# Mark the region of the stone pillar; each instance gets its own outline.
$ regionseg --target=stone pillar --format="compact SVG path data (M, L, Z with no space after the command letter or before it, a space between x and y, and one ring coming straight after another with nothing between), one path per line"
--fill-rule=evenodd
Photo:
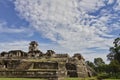
M63 79L67 77L67 71L65 65L65 63L63 62L59 62L58 65L58 80L65 80Z
M77 71L78 77L84 77L82 78L87 77L87 75L85 71L85 68L83 66L79 66L79 68L77 65Z
M87 69L85 65L82 61L78 61L76 64L77 71L78 77L84 77L82 78L87 77L88 77Z

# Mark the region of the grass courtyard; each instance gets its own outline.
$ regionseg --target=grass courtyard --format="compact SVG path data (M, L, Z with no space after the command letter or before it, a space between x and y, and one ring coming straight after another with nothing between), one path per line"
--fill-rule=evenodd
M34 78L0 78L0 80L46 80L48 79L44 79ZM67 78L64 80L98 80L95 78ZM103 79L106 80L120 80L120 79Z
M31 78L0 78L0 80L45 80L47 79L43 79Z

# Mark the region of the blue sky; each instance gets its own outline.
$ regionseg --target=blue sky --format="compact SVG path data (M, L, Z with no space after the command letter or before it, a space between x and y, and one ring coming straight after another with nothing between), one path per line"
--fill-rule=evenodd
M87 0L54 0L48 1L50 0L0 0L0 51L7 50L7 51L13 49L21 49L25 51L27 51L28 45L30 41L34 40L38 42L41 50L44 52L49 49L52 49L56 51L56 53L68 53L73 56L73 53L80 53L84 56L86 60L90 60L93 61L93 58L98 57L102 57L106 62L106 56L109 52L109 47L112 46L112 41L113 43L114 38L118 37L120 33L120 0L91 0L93 1Z

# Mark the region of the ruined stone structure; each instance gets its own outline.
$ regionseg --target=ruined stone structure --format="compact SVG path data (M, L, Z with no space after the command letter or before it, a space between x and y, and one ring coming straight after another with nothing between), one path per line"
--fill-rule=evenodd
M41 52L38 48L38 43L34 41L32 41L29 45L29 51L27 52L25 52L21 50L14 50L7 52L2 52L0 55L0 77L21 77L44 78L51 80L64 80L65 77L90 77L92 76L92 72L91 71L87 66L85 63L85 59L83 58L81 54L75 54L73 55L75 56L71 57L67 54L58 54L51 50L49 50L45 53Z

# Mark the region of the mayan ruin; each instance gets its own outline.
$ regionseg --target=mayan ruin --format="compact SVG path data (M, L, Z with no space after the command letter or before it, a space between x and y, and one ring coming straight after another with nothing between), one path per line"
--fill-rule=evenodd
M0 57L0 77L16 77L21 78L19 77L30 78L45 78L49 80L64 80L65 77L83 77L91 77L93 75L92 71L90 67L86 65L85 60L82 55L77 53L75 54L71 57L67 54L58 54L52 50L48 50L46 51L48 52L44 53L38 49L39 44L35 41L34 41L30 42L28 49L30 50L27 52L25 52L21 50L13 50L6 52L1 52Z

